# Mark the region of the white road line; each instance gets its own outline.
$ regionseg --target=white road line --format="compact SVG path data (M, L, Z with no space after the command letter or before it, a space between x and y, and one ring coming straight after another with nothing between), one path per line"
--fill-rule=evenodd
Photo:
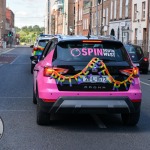
M107 128L100 118L96 115L91 115L94 120L98 126L100 128L104 128L102 129Z
M13 49L10 49L6 51L2 52L2 54L8 53L9 52L13 50L14 49L16 48L11 48Z
M18 56L9 64L13 64L20 56Z
M141 83L146 85L149 86L150 86L150 84L140 81Z
M8 109L10 110L0 110L0 112L25 112L28 111L26 112L32 111L36 111L34 110L12 110Z
M32 97L0 97L0 99L6 98L11 99L12 98L19 99L23 98L28 99L34 98Z
M4 129L3 122L1 118L0 119L0 137L1 139Z

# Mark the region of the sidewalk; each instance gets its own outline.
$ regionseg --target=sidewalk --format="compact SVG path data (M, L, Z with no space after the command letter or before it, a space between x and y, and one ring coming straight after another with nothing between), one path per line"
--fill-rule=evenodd
M4 53L5 53L15 47L11 47L13 48L0 48L0 55Z

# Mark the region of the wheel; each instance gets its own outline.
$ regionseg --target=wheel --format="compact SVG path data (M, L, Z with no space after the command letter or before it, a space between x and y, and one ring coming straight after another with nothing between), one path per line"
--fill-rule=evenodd
M38 103L37 106L37 124L40 125L49 125L50 123L50 114L42 111Z
M121 114L122 120L124 124L125 125L130 126L134 126L138 123L140 116L140 111L135 113Z
M35 95L34 89L33 87L33 104L37 104L36 93Z
M33 70L35 66L35 65L31 63L31 74L33 74Z
M148 69L143 69L142 72L143 74L147 74L148 73Z

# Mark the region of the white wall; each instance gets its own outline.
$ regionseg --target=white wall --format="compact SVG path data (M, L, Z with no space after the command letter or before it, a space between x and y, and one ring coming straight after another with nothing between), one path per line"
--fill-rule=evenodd
M135 28L138 28L137 35L138 33L137 40L143 40L143 28L147 28L147 19L144 20L146 21L142 21L141 19L142 13L142 2L146 1L146 19L147 17L147 10L148 6L147 3L148 5L148 0L132 0L132 29L133 31L132 36L132 40L134 40L135 30ZM136 21L134 21L134 4L137 4L137 12L138 10L137 15L138 20Z

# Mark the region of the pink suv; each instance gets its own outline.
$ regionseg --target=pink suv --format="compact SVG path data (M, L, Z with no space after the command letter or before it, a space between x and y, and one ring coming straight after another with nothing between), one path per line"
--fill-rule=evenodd
M45 48L40 60L36 65L34 69L34 78L33 99L33 103L37 104L37 123L40 125L45 125L50 124L50 118L51 114L68 113L86 113L91 114L116 113L121 114L122 121L126 125L136 125L139 121L142 96L139 78L138 69L133 65L131 60L122 43L118 41L111 40L89 39L85 37L70 36L64 37L56 38L51 39Z

